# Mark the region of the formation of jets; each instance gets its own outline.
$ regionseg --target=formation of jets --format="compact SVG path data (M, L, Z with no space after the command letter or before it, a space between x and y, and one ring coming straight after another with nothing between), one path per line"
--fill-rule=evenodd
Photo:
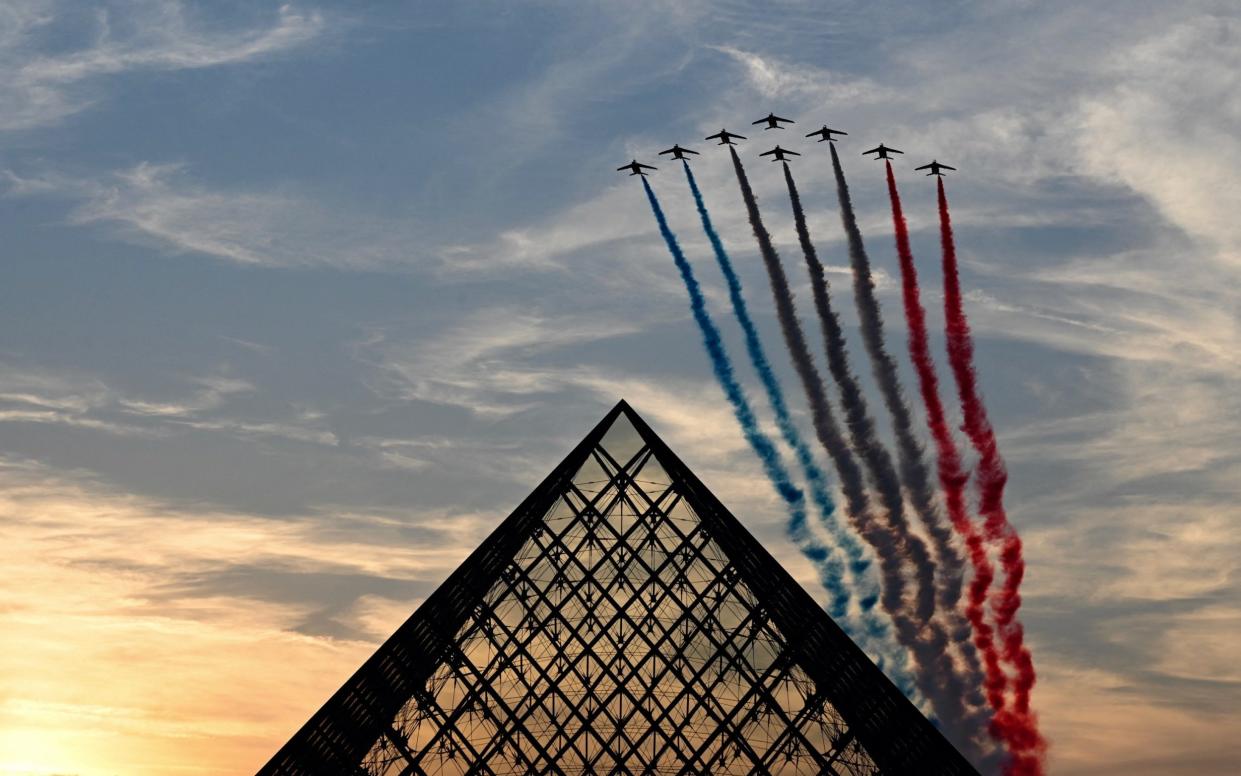
M817 137L819 142L827 141L833 143L841 136L848 136L847 132L823 125L820 129L806 134L806 138ZM782 118L771 113L753 122L753 125L765 124L763 130L784 129L782 125L795 123L792 119ZM893 154L903 154L904 152L881 143L876 147L863 152L863 156L874 155L874 159L894 160ZM718 133L707 136L704 140L718 140L718 145L736 145L735 140L747 140L745 136L722 129ZM699 155L699 152L677 145L659 152L659 156L670 155L672 160L688 160L688 155ZM758 155L772 157L771 161L787 161L789 157L802 155L799 152L788 150L777 144L774 148ZM928 170L927 176L942 176L944 171L956 171L954 167L933 160L928 164L913 169L919 171ZM645 170L656 170L656 167L640 163L635 160L620 167L616 171L629 171L630 175L646 175Z

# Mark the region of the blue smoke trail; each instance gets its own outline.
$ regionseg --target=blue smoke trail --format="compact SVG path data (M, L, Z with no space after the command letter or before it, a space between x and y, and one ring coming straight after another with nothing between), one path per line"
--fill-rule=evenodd
M740 281L713 225L690 167L682 163L705 231L713 247L717 262L726 280L734 313L744 333L747 350L751 361L760 378L773 409L782 436L794 451L810 486L812 496L830 531L840 542L849 556L851 571L856 578L865 575L871 563L852 536L841 527L835 518L835 506L827 490L826 478L792 420L781 388L767 358L742 293ZM830 611L835 618L844 617L849 601L848 590L836 590ZM875 582L873 592L869 591L861 603L863 610L873 608L878 598L878 586ZM833 559L837 568L840 561Z
M712 246L719 266L726 280L734 313L743 331L748 355L763 385L777 420L777 425L787 444L792 448L810 486L812 497L828 530L847 556L854 582L864 589L859 601L863 621L861 632L848 613L850 595L840 576L841 563L835 552L828 551L821 568L824 584L832 595L829 612L855 638L864 631L871 652L884 656L884 663L896 674L893 678L907 696L913 695L913 681L903 670L903 652L891 640L890 631L874 609L879 597L879 585L863 549L854 536L836 518L835 506L827 489L826 477L791 417L783 391L767 357L742 292L741 282L711 220L695 178L688 164L682 163L705 232ZM810 538L804 526L793 521L789 527L792 538L801 546L803 538Z
M668 225L663 211L649 182L644 177L642 182L661 233L680 273L690 297L692 313L701 333L715 376L731 405L745 437L760 460L767 476L788 507L793 524L805 526L805 501L801 490L794 485L777 449L768 437L759 429L757 421L741 386L737 381L718 329L710 317L698 282L674 235ZM826 558L827 549L822 547L819 554Z

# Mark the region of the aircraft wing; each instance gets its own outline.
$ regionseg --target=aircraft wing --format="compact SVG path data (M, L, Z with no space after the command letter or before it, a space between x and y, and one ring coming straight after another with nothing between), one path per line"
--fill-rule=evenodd
M956 171L956 168L948 165L940 164L940 168L943 169L951 170Z
M881 146L868 150L862 152L863 155L867 155L871 154L880 153L885 149Z
M935 164L931 163L919 167L913 168L917 171L932 169Z
M793 120L772 115L772 119L777 122L795 123Z

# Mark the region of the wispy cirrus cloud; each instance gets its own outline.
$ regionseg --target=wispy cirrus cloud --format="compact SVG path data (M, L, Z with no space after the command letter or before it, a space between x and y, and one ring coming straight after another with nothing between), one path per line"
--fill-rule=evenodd
M1234 15L1206 14L1182 21L1108 58L1104 75L1107 86L1079 103L1082 132L1077 150L1088 172L1129 186L1151 200L1168 220L1208 243L1212 254L1235 266L1241 262L1241 227L1235 215L1241 202L1241 184L1231 172L1241 157L1241 141L1234 130L1241 119L1241 95L1237 92L1236 74L1241 67L1241 23Z
M179 0L150 0L97 9L90 15L57 0L18 0L1 11L5 23L0 42L0 130L23 130L54 124L89 107L105 95L98 83L109 77L131 72L199 69L237 64L266 58L301 47L325 34L326 24L322 12L300 9L292 4L280 5L269 24L224 30L212 29L198 23L191 8ZM43 38L58 25L75 21L93 26L87 45L47 54Z
M0 583L0 630L29 649L4 650L0 660L0 770L71 773L95 769L138 774L174 773L224 738L234 741L211 769L252 770L270 755L268 740L286 735L318 697L330 692L382 637L387 636L472 547L494 521L490 516L438 513L306 515L279 520L173 505L112 488L83 473L57 471L34 462L0 456L0 539L8 572ZM140 751L124 743L135 735L146 741Z
M75 177L56 172L24 176L7 170L9 196L49 196L73 202L68 218L73 225L111 228L120 239L152 246L168 254L201 255L253 267L292 268L330 267L339 269L412 268L422 264L438 265L431 249L420 253L411 246L419 245L416 227L408 223L340 212L287 189L248 190L241 188L212 188L195 181L185 165L141 163L126 169L91 177Z
M774 57L731 46L719 45L709 47L726 55L743 66L746 79L761 96L768 99L801 101L810 100L833 104L838 109L860 103L884 101L890 97L890 90L885 86L869 78L848 76L823 68L800 63L790 64Z
M500 417L516 413L571 383L575 369L537 366L533 358L571 345L616 338L642 330L642 323L585 315L549 314L512 307L498 307L473 313L435 337L411 340L387 331L376 331L357 346L358 357L376 368L380 377L375 387L383 393L460 407L481 415Z
M92 375L72 371L43 369L0 363L0 423L14 423L65 426L123 436L156 438L191 430L217 432L239 437L272 438L329 446L338 443L336 436L324 426L325 418L311 411L304 410L256 419L232 414L225 406L233 399L256 391L256 387L247 380L225 374L190 375L180 379L187 389L181 394L152 397L119 389Z

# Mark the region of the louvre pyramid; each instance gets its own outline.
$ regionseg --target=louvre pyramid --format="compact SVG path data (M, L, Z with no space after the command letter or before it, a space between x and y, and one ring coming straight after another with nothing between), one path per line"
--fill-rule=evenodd
M840 775L971 774L976 772L629 407L623 400L260 771L260 775L347 774L374 776L429 774L836 774Z

